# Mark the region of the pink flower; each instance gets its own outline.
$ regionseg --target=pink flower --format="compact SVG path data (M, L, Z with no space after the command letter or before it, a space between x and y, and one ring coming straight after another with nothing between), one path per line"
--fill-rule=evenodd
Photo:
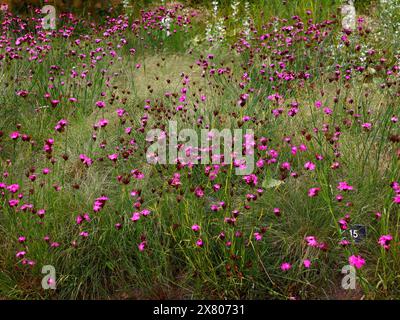
M65 128L68 124L68 121L64 119L61 119L54 128L55 130L59 132L63 132Z
M309 197L313 197L317 196L320 190L320 188L311 188L310 190L309 188L308 195Z
M199 232L201 227L199 225L195 224L193 225L192 225L191 229L195 232Z
M372 124L370 123L363 123L361 126L367 131L368 131L372 128Z
M221 185L219 184L214 184L213 187L213 189L216 193L219 189L220 191Z
M14 207L18 205L19 204L19 200L17 199L12 199L8 201L10 207Z
M202 187L196 187L194 191L194 192L196 196L196 197L200 198L204 197L204 191Z
M76 222L79 226L83 221L84 220L83 217L80 215L78 215L76 218Z
M169 180L169 184L172 186L177 187L181 185L180 176L180 174L178 173L174 173L173 178Z
M199 247L203 247L203 240L202 239L198 239L196 242L196 245Z
M350 246L350 241L349 241L345 239L344 239L340 241L339 244L344 247L348 246L349 244Z
M117 230L120 230L122 228L122 224L121 223L117 223L114 225Z
M258 178L257 177L255 174L251 174L251 175L244 176L243 179L246 183L250 185L251 184L255 186L256 185L257 185Z
M140 213L138 212L134 212L131 218L130 217L131 221L135 222L139 220L140 218Z
M100 108L100 109L105 107L105 102L103 101L97 101L96 104L97 107Z
M378 242L380 246L381 245L385 250L389 250L390 248L390 242L392 241L393 237L390 235L383 235L379 238Z
M96 199L95 200L93 207L93 211L98 212L103 208L105 204L108 199L107 197L103 196L101 197L100 197Z
M88 157L84 154L80 154L80 156L79 156L81 161L83 161L81 162L87 166L85 167L88 167L92 165L93 161L92 159Z
M26 255L26 251L19 251L21 252L17 252L16 257L17 258L22 258Z
M50 102L53 108L57 106L60 102L59 100L53 99L55 100L51 100Z
M280 267L282 271L287 271L291 269L292 267L293 266L289 263L287 262L283 262L285 263L282 263Z
M289 162L285 162L281 164L281 168L284 170L290 170L291 166Z
M101 119L93 126L96 128L100 127L102 128L108 125L108 123L109 123L107 119Z
M151 211L147 209L143 209L140 213L141 215L146 216L150 215Z
M338 223L339 223L341 230L346 230L348 229L347 222L346 220L342 219L340 219Z
M317 247L319 244L316 238L317 237L311 236L307 236L305 239L307 243L308 246L313 247Z
M257 241L261 241L263 237L263 235L261 233L255 232L254 235L255 240Z
M305 259L303 262L304 267L308 269L308 267L309 269L311 265L311 261L309 259Z
M14 131L16 132L12 132L10 135L10 138L14 140L19 139L17 138L21 135L20 134L18 131Z
M116 110L118 117L121 117L127 112L123 109L117 109L117 112Z
M142 241L138 246L138 248L140 252L144 251L147 245L147 242L146 241Z
M56 284L55 280L54 279L50 277L47 281L47 284L50 286L52 286Z
M8 186L7 185L7 190L11 192L12 193L16 193L19 189L20 188L18 184L13 184Z
M349 191L354 189L353 187L347 184L347 182L339 182L338 187L337 185L337 189L338 189L342 191Z
M304 166L305 169L308 170L313 171L315 168L316 167L314 163L310 161L308 162L306 162Z
M131 171L131 173L133 177L134 178L138 180L140 180L144 179L145 175L139 170L137 169L135 169Z
M108 155L108 157L110 160L115 162L117 160L118 156L118 154L110 154L112 155Z
M282 216L281 215L281 213L280 208L274 208L273 211L274 215L278 217Z
M353 255L349 257L349 264L353 266L358 269L360 269L364 264L365 266L365 261L361 256L357 256Z

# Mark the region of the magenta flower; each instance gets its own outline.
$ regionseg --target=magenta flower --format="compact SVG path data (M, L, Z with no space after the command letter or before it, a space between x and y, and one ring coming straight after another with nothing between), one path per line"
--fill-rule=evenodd
M309 188L308 195L309 197L313 197L317 196L320 190L320 188L311 188L310 190Z
M10 138L14 140L19 139L17 138L21 135L20 134L18 131L14 131L16 132L12 132L10 135Z
M106 104L105 103L104 101L97 101L96 104L97 107L101 109L102 108L104 108Z
M147 245L147 242L145 241L141 241L143 242L139 243L138 248L140 252L144 251Z
M349 191L354 189L353 186L348 185L347 182L339 182L338 187L337 185L337 189L338 189L342 191Z
M199 232L201 227L199 225L195 224L190 228L195 232Z
M340 226L341 230L346 230L348 229L347 222L345 219L340 219L338 222Z
M118 154L110 154L112 155L108 155L108 157L111 161L116 162L116 161L118 158Z
M291 168L291 166L289 162L285 162L281 164L281 168L284 170L290 170Z
M196 245L199 247L203 247L203 240L202 239L198 239L196 242Z
M13 184L8 186L7 185L7 190L11 192L12 193L16 193L19 189L20 188L18 184Z
M315 166L316 167L314 163L310 161L308 162L306 162L304 166L305 169L308 170L312 171L315 170Z
M12 199L8 201L10 207L13 207L18 206L19 202L19 200L17 199Z
M22 236L18 237L18 242L20 243L24 243L26 241L26 237Z
M106 202L109 199L105 196L102 196L96 199L95 200L93 207L93 211L95 212L99 212L104 206Z
M243 179L246 183L250 185L251 184L255 186L256 185L257 185L258 178L257 177L255 174L251 174L251 175L244 176Z
M196 196L196 197L200 198L204 197L204 191L202 187L196 187L194 191L194 192Z
M52 107L55 108L60 102L61 101L55 99L50 101Z
M180 176L180 174L178 173L174 173L173 178L168 181L170 182L168 182L171 186L178 187L181 185Z
M129 219L134 222L135 222L139 220L140 218L140 213L138 212L134 212L131 218Z
M343 239L338 243L342 246L345 247L351 244L350 241L346 240L347 239Z
M20 251L16 253L16 258L22 258L26 255L26 251Z
M292 267L293 266L289 263L287 262L283 262L285 263L282 263L280 267L282 271L287 271L291 269Z
M274 215L278 217L282 216L281 215L281 213L280 208L274 208L273 211Z
M349 264L353 266L358 269L359 269L365 265L365 261L361 256L357 256L353 255L349 257Z
M390 248L390 242L391 242L393 238L392 236L388 234L389 235L384 235L380 236L380 237L378 241L379 245L383 247L385 250L389 250Z
M307 236L305 239L307 243L308 246L313 247L317 247L319 244L316 238L317 237L311 236Z
M308 267L309 269L311 265L311 261L309 259L305 259L303 262L304 267L308 269Z
M59 247L61 245L57 242L52 242L50 246L50 247L55 248Z
M123 109L117 109L117 112L116 110L118 117L122 117L125 113L126 115L126 111Z
M263 237L264 236L260 233L259 232L255 232L254 235L255 240L257 241L261 241Z
M65 128L68 124L68 121L64 119L61 119L54 128L55 130L59 132L63 132Z
M151 211L147 209L143 209L140 213L142 216L146 216L150 215Z
M85 166L86 164L86 167L88 167L92 165L93 161L92 159L88 157L84 154L80 154L80 159Z
M371 130L372 126L372 124L370 123L363 123L361 126L367 131Z

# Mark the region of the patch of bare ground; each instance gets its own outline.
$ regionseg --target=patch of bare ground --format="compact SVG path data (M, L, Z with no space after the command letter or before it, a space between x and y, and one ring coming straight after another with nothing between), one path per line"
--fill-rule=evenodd
M338 278L335 282L336 286L330 289L327 296L326 300L363 300L365 299L365 295L364 295L360 286L356 285L355 289L349 289L347 290L342 288L341 284L342 278Z

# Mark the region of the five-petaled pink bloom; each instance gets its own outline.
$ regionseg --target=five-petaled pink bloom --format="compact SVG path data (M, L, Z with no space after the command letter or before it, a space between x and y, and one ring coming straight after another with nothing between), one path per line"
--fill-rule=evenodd
M355 268L359 269L365 265L365 259L358 255L358 256L353 255L349 257L349 261L348 259L350 265L355 267Z
M347 182L339 182L338 187L337 185L337 189L344 191L349 191L354 189L353 186L348 185Z
M389 233L388 235L384 235L380 236L380 237L378 241L379 245L381 245L385 250L389 250L390 248L390 242L391 242L393 238Z
M196 224L195 224L190 228L195 232L201 231L200 230L200 226Z
M320 190L320 188L310 188L308 192L308 196L310 197L314 197L317 196Z
M292 267L293 266L289 263L287 262L283 262L285 263L282 263L280 267L282 271L287 271L291 269Z

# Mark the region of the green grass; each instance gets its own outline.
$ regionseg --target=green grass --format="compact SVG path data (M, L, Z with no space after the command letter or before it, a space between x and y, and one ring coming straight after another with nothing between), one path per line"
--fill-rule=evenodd
M399 231L399 212L390 183L400 179L398 145L389 141L390 136L399 134L398 124L390 121L394 115L399 116L398 83L381 88L387 77L379 59L385 56L388 67L396 61L393 52L384 52L384 45L366 33L350 36L352 45L332 53L339 41L340 23L317 26L328 33L321 41L297 42L287 48L293 59L277 54L274 50L285 46L285 37L267 43L274 48L257 48L260 35L275 32L269 22L277 16L276 28L293 24L292 16L299 15L307 26L330 18L337 13L338 1L289 1L285 6L282 1L251 1L250 12L255 33L247 39L249 46L237 54L239 34L228 17L227 42L217 45L204 41L206 17L200 17L187 27L172 26L178 31L168 38L163 30L138 28L135 32L127 29L114 34L99 44L82 38L78 49L72 39L55 38L51 40L52 48L41 63L20 59L1 64L0 130L0 165L4 184L19 184L24 195L19 204L31 203L36 210L46 209L45 218L41 219L29 212L17 212L7 204L15 196L6 191L0 198L0 295L10 299L108 299L112 298L245 299L332 299L346 293L348 299L398 299L400 266ZM205 165L180 169L182 187L174 188L168 182L177 171L176 165L150 165L145 160L145 132L151 128L168 127L168 120L177 120L179 128L194 128L198 131L207 124L212 128L253 129L257 137L269 137L268 148L279 152L278 162L254 170L264 191L252 203L245 199L246 194L257 194L256 188L249 186L226 165L212 182L204 173ZM351 80L331 81L337 63L350 69L358 60L361 54L353 48L356 43L375 48L377 52L365 67L376 70L369 75L353 73ZM367 264L357 271L358 285L356 292L345 293L340 287L341 270L351 254L362 255ZM279 62L283 56L286 60L286 71L296 74L309 70L312 76L309 80L275 80L273 84L260 74L260 66ZM338 220L348 213L352 223L367 225L368 237L363 243L343 249L338 243L349 232L339 229ZM187 112L176 112L177 99L165 97L166 91L179 94L183 78L181 73L190 77ZM57 290L42 290L40 285L43 265L53 265L57 273ZM208 68L204 75L196 62L206 59L207 54L213 54L212 69L229 68L231 73L211 77ZM284 115L276 117L270 112L278 107L267 97L277 92L285 95ZM114 59L108 53L92 67L89 55L102 46L107 53L113 49L121 59ZM304 238L312 234L328 245L327 251L307 246ZM340 181L347 181L356 191L342 192L344 200L338 203L335 199L339 192L336 187ZM131 178L127 184L118 181L116 176L129 177L132 169L139 169L146 176L142 181ZM387 252L377 244L379 235L393 234L391 248ZM21 250L27 251L27 258L37 262L33 267L24 266L14 255ZM110 198L101 212L93 212L93 202L103 194ZM8 135L17 129L31 137L30 142L12 141ZM287 160L299 174L297 178L286 175L279 166ZM152 212L135 223L129 220L132 213L146 208ZM292 157L288 137L293 145L307 144L307 150ZM45 139L54 138L53 153L48 157L42 149ZM95 32L82 23L81 29L93 39L102 38L103 30ZM54 125L63 117L69 122L64 133L54 132ZM237 208L241 213L234 226L223 221ZM299 103L299 112L294 118L286 115L291 102ZM131 190L140 190L141 209L135 209ZM214 213L208 207L215 201L224 201L227 207ZM237 106L238 97L254 88L244 107ZM79 160L79 154L85 154L95 161L88 169ZM333 110L330 116L313 106L317 100ZM75 218L88 212L92 220L77 226ZM145 113L150 116L144 134L137 130ZM93 125L102 117L109 120L107 127L94 130ZM192 190L200 185L205 189L205 196L197 199ZM309 198L306 193L314 186L322 189L317 197ZM232 13L228 1L222 1L221 15ZM47 235L61 246L53 249L42 239ZM63 100L53 109L44 95ZM304 171L305 161L313 161L318 167L313 171ZM287 272L281 272L280 265L288 261L294 266ZM256 241L253 234L266 227L262 241ZM31 92L25 99L14 93L22 88ZM108 107L101 110L95 107L95 102L104 99ZM245 72L250 78L243 89L239 87ZM364 130L360 125L365 122L374 123L371 131ZM128 114L119 119L116 114L118 108L124 108ZM120 155L114 164L106 156L116 152ZM311 269L305 269L302 264L304 258L312 261ZM144 238L148 243L142 253L137 246ZM256 117L257 121L240 122L243 116ZM20 235L27 236L26 246L17 242ZM202 226L198 234L191 230L193 223ZM54 78L54 88L49 88L49 72ZM40 173L46 166L52 170L47 176ZM34 183L27 178L35 172L38 176ZM273 208L280 208L282 215L276 218ZM376 221L373 214L382 212L382 220ZM340 161L340 167L332 171L331 164ZM133 153L125 161L122 156L124 151ZM90 236L84 239L78 234L86 230ZM77 97L78 103L66 102L69 97ZM218 192L212 191L214 183L222 186ZM122 37L128 44L117 49ZM81 59L70 50L88 55ZM84 70L89 70L86 79L79 78ZM202 248L195 246L200 237L204 243ZM268 186L274 180L282 181L278 186ZM147 98L152 108L144 112ZM71 70L77 70L78 76L71 79ZM133 127L130 135L124 132L125 127ZM315 154L323 155L324 160L316 161ZM334 140L337 131L341 131L340 140ZM120 230L115 229L115 223L123 223ZM207 98L203 103L199 98L203 93ZM129 51L130 47L137 50L133 56ZM191 40L199 38L198 45ZM198 126L200 116L204 123Z

